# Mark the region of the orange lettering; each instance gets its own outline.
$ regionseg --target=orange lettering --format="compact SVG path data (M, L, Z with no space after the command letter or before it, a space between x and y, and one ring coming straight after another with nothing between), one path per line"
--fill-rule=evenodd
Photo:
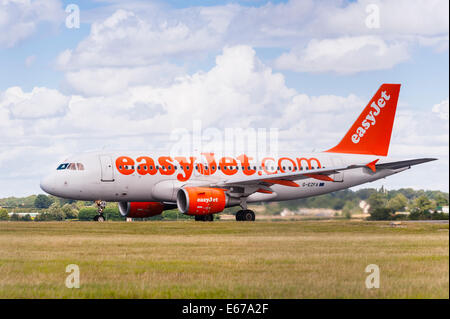
M135 163L133 159L129 157L125 156L121 156L116 159L116 167L119 172L124 175L129 175L134 173L135 171L134 167Z

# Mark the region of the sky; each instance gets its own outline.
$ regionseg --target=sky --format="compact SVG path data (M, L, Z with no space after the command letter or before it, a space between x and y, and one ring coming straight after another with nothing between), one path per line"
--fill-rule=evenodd
M250 0L240 1L123 1L119 0L75 1L45 0L2 0L0 7L0 197L40 194L39 180L69 155L92 150L138 150L145 152L170 149L174 144L173 133L181 129L190 132L198 122L202 128L223 132L227 129L277 129L279 149L300 152L323 151L337 144L382 83L402 83L389 154L395 158L436 157L437 161L417 166L410 170L362 187L406 188L449 191L449 4L448 0L346 1L311 1L307 0L275 1Z

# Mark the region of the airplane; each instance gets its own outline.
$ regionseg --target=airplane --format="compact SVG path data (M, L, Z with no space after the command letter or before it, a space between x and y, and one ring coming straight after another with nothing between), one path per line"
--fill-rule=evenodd
M335 146L322 152L310 154L300 153L290 153L275 157L268 156L256 161L246 154L217 157L212 151L190 156L169 156L163 153L127 152L108 152L104 151L84 153L69 158L57 166L56 170L41 180L40 186L45 192L63 198L96 202L98 211L95 221L105 221L103 210L107 202L117 202L121 216L132 218L144 218L159 215L165 210L177 208L181 213L194 216L196 221L213 221L213 214L220 213L227 207L239 206L236 216L236 221L255 221L255 213L246 206L253 203L292 200L325 194L370 182L404 171L415 165L435 160L434 158L423 158L400 160L394 160L388 157L388 152L401 84L382 84L378 90L340 142Z

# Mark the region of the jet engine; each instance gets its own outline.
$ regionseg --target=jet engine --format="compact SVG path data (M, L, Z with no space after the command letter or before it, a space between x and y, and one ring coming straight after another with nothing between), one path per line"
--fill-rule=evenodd
M118 206L120 214L125 217L136 218L143 218L155 216L161 214L163 210L167 208L164 203L158 202L119 202Z
M199 216L222 212L227 204L227 197L224 189L205 187L186 187L178 190L177 195L177 206L180 212L189 215L194 215Z

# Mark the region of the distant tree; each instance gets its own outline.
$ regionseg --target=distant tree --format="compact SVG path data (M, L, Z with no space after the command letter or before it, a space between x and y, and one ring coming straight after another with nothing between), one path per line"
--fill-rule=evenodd
M45 195L41 194L39 194L36 198L34 202L34 206L37 208L49 208L51 204L52 206L53 201L52 199Z
M401 193L409 200L410 200L414 199L417 195L416 191L411 188L402 188L397 191Z
M426 195L421 195L414 200L413 203L410 213L409 218L414 220L423 219L432 219L432 217L431 212L436 208L436 204L429 199Z
M56 220L60 221L65 219L66 216L64 212L61 207L60 207L58 202L55 202L48 208L47 213L50 220Z
M367 200L372 194L377 192L377 190L373 188L368 188L366 189L361 189L357 191L356 190L356 194L360 200Z
M370 215L369 220L388 220L393 219L394 215L394 211L393 210L386 207L378 207L370 211Z
M97 209L93 207L85 207L80 209L78 215L78 219L81 220L91 221L97 214Z
M74 208L71 204L65 204L65 205L61 207L61 210L65 217L65 218L70 219L74 219L78 218L78 210Z
M9 218L8 211L6 209L2 208L0 208L0 220L8 220Z
M387 207L395 212L402 211L404 211L408 203L408 200L403 194L399 193L398 194L391 198L387 203Z
M20 216L18 214L14 213L10 216L10 220L12 221L16 221L20 220Z
M449 202L447 198L442 194L437 194L435 198L436 204L438 206L448 206Z
M104 217L105 215L106 220L125 220L125 216L124 218L120 213L118 208L116 204L115 207L106 207L103 212Z
M26 214L22 216L21 219L23 221L32 221L31 216L28 214Z
M371 213L377 209L382 208L386 208L387 204L387 197L385 193L380 192L376 192L376 193L371 194L367 201L370 206L369 211L369 213Z
M435 209L435 205L427 196L423 195L418 197L413 201L413 205L412 210L421 211L429 211Z

